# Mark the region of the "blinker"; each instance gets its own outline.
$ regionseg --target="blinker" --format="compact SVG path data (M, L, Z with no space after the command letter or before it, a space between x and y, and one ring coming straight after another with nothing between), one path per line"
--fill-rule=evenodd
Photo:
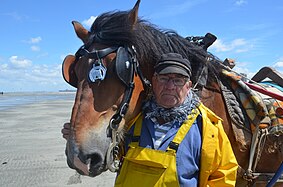
M101 59L107 55L117 50L117 47L110 47L100 50L95 50L90 52L84 47L86 46L82 46L76 53L76 57L79 58L83 56L87 58L95 60L94 64L93 62L93 66L91 69L88 74L88 77L89 81L93 83L97 81L101 81L105 79L107 69L102 62L102 60Z
M101 61L101 58L100 60L99 58L98 63L93 63L93 67L92 68L89 72L88 76L90 81L93 83L98 80L99 81L105 80L103 79L105 78L107 69L106 68Z

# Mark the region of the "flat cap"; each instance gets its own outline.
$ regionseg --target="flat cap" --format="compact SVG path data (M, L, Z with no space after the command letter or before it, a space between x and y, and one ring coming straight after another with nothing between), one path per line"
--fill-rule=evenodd
M183 75L187 77L191 77L191 64L189 60L182 57L180 54L176 53L168 53L161 55L160 59L154 67L156 73L161 74L171 74L169 73L179 74Z

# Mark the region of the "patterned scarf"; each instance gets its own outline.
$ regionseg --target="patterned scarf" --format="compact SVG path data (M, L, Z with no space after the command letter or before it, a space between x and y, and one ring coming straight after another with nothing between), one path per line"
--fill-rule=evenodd
M200 105L200 101L197 95L192 91L190 91L183 104L179 106L167 109L160 106L156 103L155 98L153 95L147 102L145 102L142 108L144 115L145 113L145 118L150 119L155 123L157 123L157 118L159 118L163 119L166 123L170 122L172 123L176 122L183 123L183 121L187 119L187 117L192 111L195 108Z

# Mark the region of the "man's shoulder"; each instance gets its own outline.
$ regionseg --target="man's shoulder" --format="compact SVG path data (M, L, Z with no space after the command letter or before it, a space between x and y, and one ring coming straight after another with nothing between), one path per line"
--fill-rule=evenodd
M203 104L201 103L198 107L201 113L204 118L208 118L205 120L209 120L214 124L218 123L220 121L224 121L211 110Z
M223 120L212 111L208 108L201 104L199 107L202 117L203 128L203 132L206 133L218 134L220 131L222 135L223 130L224 131L222 122Z

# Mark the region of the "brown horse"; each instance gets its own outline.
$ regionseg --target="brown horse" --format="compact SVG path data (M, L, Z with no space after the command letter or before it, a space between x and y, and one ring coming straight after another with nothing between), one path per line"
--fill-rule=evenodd
M182 37L173 31L162 31L152 24L138 18L138 11L140 0L138 0L133 9L129 11L108 12L98 16L89 31L77 22L73 22L74 28L77 35L84 43L74 56L69 55L65 59L63 65L63 76L68 83L77 88L76 96L71 117L71 134L67 143L66 152L68 165L82 174L94 177L107 170L115 171L118 166L115 159L119 151L118 144L123 141L123 137L128 126L141 110L142 101L151 93L150 83L153 73L153 68L161 54L172 52L180 53L184 57L191 61L193 70L192 81L199 93L203 103L223 119L223 125L232 145L239 164L243 170L247 170L249 157L252 134L249 129L244 132L244 141L237 141L232 126L233 121L227 111L227 107L219 84L220 80L221 61L201 47L187 38ZM275 172L282 160L282 153L275 149L272 153L263 151L261 158L255 170L257 172ZM240 184L243 173L239 172L239 179L238 184Z

